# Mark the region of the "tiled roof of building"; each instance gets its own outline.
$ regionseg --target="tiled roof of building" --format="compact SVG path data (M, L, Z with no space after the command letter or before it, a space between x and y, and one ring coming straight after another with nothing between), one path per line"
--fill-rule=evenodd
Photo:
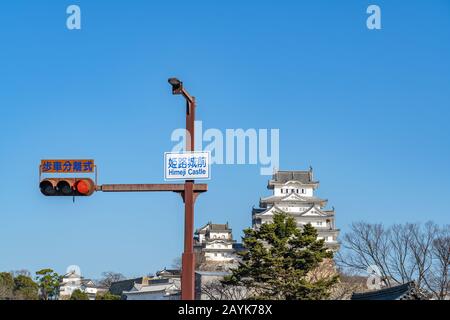
M304 210L296 212L290 212L283 209L282 205L276 203L270 206L265 205L265 203L261 202L261 208L256 208L258 209L253 208L252 212L252 216L259 216L263 215L267 213L283 212L287 213L292 216L301 216L308 215L311 217L317 216L318 217L334 217L334 210L329 210L327 211L320 209L320 207L313 203L304 203L306 206L302 206ZM322 205L326 203L325 199ZM315 215L310 215L311 212Z
M267 208L257 208L253 207L252 210L252 214L256 214L261 213L267 210Z
M278 171L274 173L272 179L269 183L269 184L274 183L281 183L283 184L289 181L298 181L303 184L307 184L316 183L313 179L312 173L312 169L311 169L307 171Z
M153 281L158 279L154 279L147 284L135 284L131 290L122 292L125 296L146 293L152 293L165 292L165 295L170 295L178 293L180 289L180 281L177 281L169 279L161 279L162 281Z
M213 224L212 222L208 222L207 224L200 228L196 230L195 234L204 234L208 231L218 232L222 231L226 232L230 232L233 230L229 227L228 223L224 224Z
M224 277L231 274L229 273L231 272L219 271L200 271L196 270L195 273L196 274L203 276L215 276Z
M263 198L260 199L260 203L272 203L285 201L287 202L292 201L290 202L306 203L304 204L313 203L325 203L329 200L316 197L310 197L302 196L294 194L288 194L290 195L275 196L271 196ZM290 197L292 198L292 200L288 199L286 199Z
M131 289L130 291L124 291L123 294L126 295L134 295L139 294L153 292L151 293L161 292L165 292L167 288L167 285L152 285L148 286L142 286L138 288Z
M170 280L172 279L166 278L152 278L148 280L148 285L165 284L170 283Z
M163 268L165 269L156 272L156 276L160 277L161 276L177 276L181 275L181 270L177 269L169 269Z
M132 289L134 287L135 283L142 283L142 277L138 278L132 279L129 279L120 281L112 283L108 291L112 294L120 296L122 295L123 291L128 291Z
M86 287L93 288L97 288L97 285L90 279L82 279L81 282L82 285Z
M423 300L425 297L418 291L414 282L409 282L404 284L388 288L362 293L353 293L351 300Z
M62 278L81 278L81 275L77 274L76 271L71 271L62 276Z
M229 230L228 225L229 224L211 224L210 226L210 230L213 231L225 231Z

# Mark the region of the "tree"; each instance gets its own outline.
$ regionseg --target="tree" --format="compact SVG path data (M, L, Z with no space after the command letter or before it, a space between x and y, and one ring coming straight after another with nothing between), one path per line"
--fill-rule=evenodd
M334 286L329 299L332 300L350 300L354 292L362 292L367 291L367 277L362 276L355 274L351 274L345 273L339 270L338 269L339 275L339 282Z
M9 300L38 300L38 285L29 277L24 275L25 273L21 274L14 272L2 272L0 275L0 300L6 299ZM14 277L14 274L18 274L18 275Z
M75 289L72 293L70 299L71 300L89 300L89 298L88 294L84 292L79 289Z
M38 293L39 288L38 284L33 281L30 277L22 274L20 274L14 278L14 294L16 299L23 300L38 300L39 298L39 291Z
M106 271L108 272L103 272L102 275L103 278L99 281L99 284L107 289L109 289L110 288L112 283L115 282L119 281L124 280L126 279L124 275L123 274L111 271Z
M8 272L1 272L0 275L0 300L9 300L14 298L14 292L13 294L14 286L14 280L12 274Z
M173 259L172 264L173 265L171 265L173 269L181 270L182 265L182 261L181 257L177 257Z
M38 283L40 291L40 296L42 300L56 299L58 295L59 291L59 287L60 281L59 283L60 276L55 272L51 269L43 269L36 272L37 276L36 279Z
M435 299L445 299L449 293L450 233L450 224L441 228L432 222L424 224L415 223L397 224L387 228L380 224L373 224L361 222L351 224L351 230L342 238L342 248L337 257L337 262L344 268L357 272L364 272L374 266L379 272L380 280L388 287L408 282L414 281L419 289L431 293Z
M300 231L293 218L284 213L276 213L273 218L273 222L262 224L259 230L248 229L244 230L243 244L246 250L240 254L242 259L237 268L232 270L232 274L224 278L222 282L225 286L234 286L246 288L248 299L309 300L324 299L328 297L333 286L338 280L337 275L327 276L315 279L309 275L326 259L332 259L333 253L324 246L324 240L317 240L317 230L309 224L305 225Z
M429 273L427 273L424 280L427 286L434 296L441 300L446 299L450 294L450 245L450 225L445 225L435 236L432 246L432 254L434 262Z
M201 292L202 296L206 296L207 299L212 300L242 300L247 299L247 291L245 287L233 285L228 285L219 280L214 280L201 285Z
M116 295L113 294L109 292L106 292L102 294L97 294L96 299L97 300L120 300L121 298L120 296Z

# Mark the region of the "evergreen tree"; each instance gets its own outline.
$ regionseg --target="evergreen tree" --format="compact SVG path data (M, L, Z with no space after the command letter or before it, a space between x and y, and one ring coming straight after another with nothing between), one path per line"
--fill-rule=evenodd
M59 293L59 289L60 281L59 283L60 276L55 272L51 269L43 269L36 272L37 276L36 278L38 282L40 291L40 295L42 300L56 299Z
M9 300L14 298L13 289L14 291L14 279L11 273L7 272L0 272L0 300Z
M323 277L319 279L313 279L308 275L317 268L326 259L332 259L333 253L324 246L324 239L317 240L317 230L309 224L305 225L300 231L293 218L284 213L276 213L273 218L273 222L262 224L259 230L248 229L244 230L243 242L245 249L241 254L242 260L237 268L232 270L232 274L224 279L222 283L226 285L244 287L247 291L249 298L254 299L301 300L314 300L328 298L331 287L339 280L337 275Z
M38 284L33 281L29 276L23 275L19 275L14 278L14 282L15 286L14 289L14 293L16 297L16 299L25 300L38 300L39 296L38 291L39 287Z
M96 299L97 300L120 300L121 298L120 296L112 294L113 293L107 292L102 294L97 294Z
M71 296L70 299L71 300L89 300L88 294L84 292L79 289L77 289L73 291Z

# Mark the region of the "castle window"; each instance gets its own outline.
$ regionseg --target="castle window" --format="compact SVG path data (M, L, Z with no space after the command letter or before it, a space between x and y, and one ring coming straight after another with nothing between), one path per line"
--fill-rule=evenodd
M283 194L284 193L284 189L281 188L281 193Z

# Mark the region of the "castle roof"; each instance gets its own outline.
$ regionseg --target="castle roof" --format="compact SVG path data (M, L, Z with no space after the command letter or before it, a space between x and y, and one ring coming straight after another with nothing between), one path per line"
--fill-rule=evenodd
M117 295L121 296L124 291L128 291L132 289L134 287L135 283L142 283L143 281L143 277L139 277L141 278L128 279L115 282L112 283L109 289L109 292L115 295Z
M270 204L282 202L297 202L307 204L320 204L324 206L327 202L329 200L319 198L317 197L311 197L303 196L293 193L290 194L281 196L271 196L263 198L260 199L260 204L264 204L268 203Z
M213 224L212 222L208 222L207 224L200 228L196 230L195 234L204 234L209 231L216 232L231 232L232 230L233 229L229 228L228 223L224 224Z
M317 184L318 182L313 180L313 176L312 167L310 170L306 171L278 171L273 174L272 178L273 179L269 181L269 186L268 184L269 189L274 187L273 186L273 185L278 184L284 184L290 181L294 181L298 182L302 184Z
M371 291L363 293L353 293L351 300L422 300L426 297L417 289L416 283L412 282L407 283L396 286L379 290Z
M67 278L65 279L72 278L81 278L83 277L74 270L71 271L62 276L62 278Z
M163 276L177 276L181 275L181 270L179 269L169 269L163 268L165 269L156 272L156 276L160 277Z
M257 208L253 207L252 210L252 215L262 213L266 211L268 209L266 208Z
M334 211L328 210L329 211L324 211L317 207L316 205L312 204L308 209L302 212L286 212L291 216L297 216L320 217L324 217L322 218L330 217L334 216ZM277 212L285 212L283 209L280 208L276 205L275 205L268 208L259 208L255 210L255 208L253 209L252 216L272 215Z

